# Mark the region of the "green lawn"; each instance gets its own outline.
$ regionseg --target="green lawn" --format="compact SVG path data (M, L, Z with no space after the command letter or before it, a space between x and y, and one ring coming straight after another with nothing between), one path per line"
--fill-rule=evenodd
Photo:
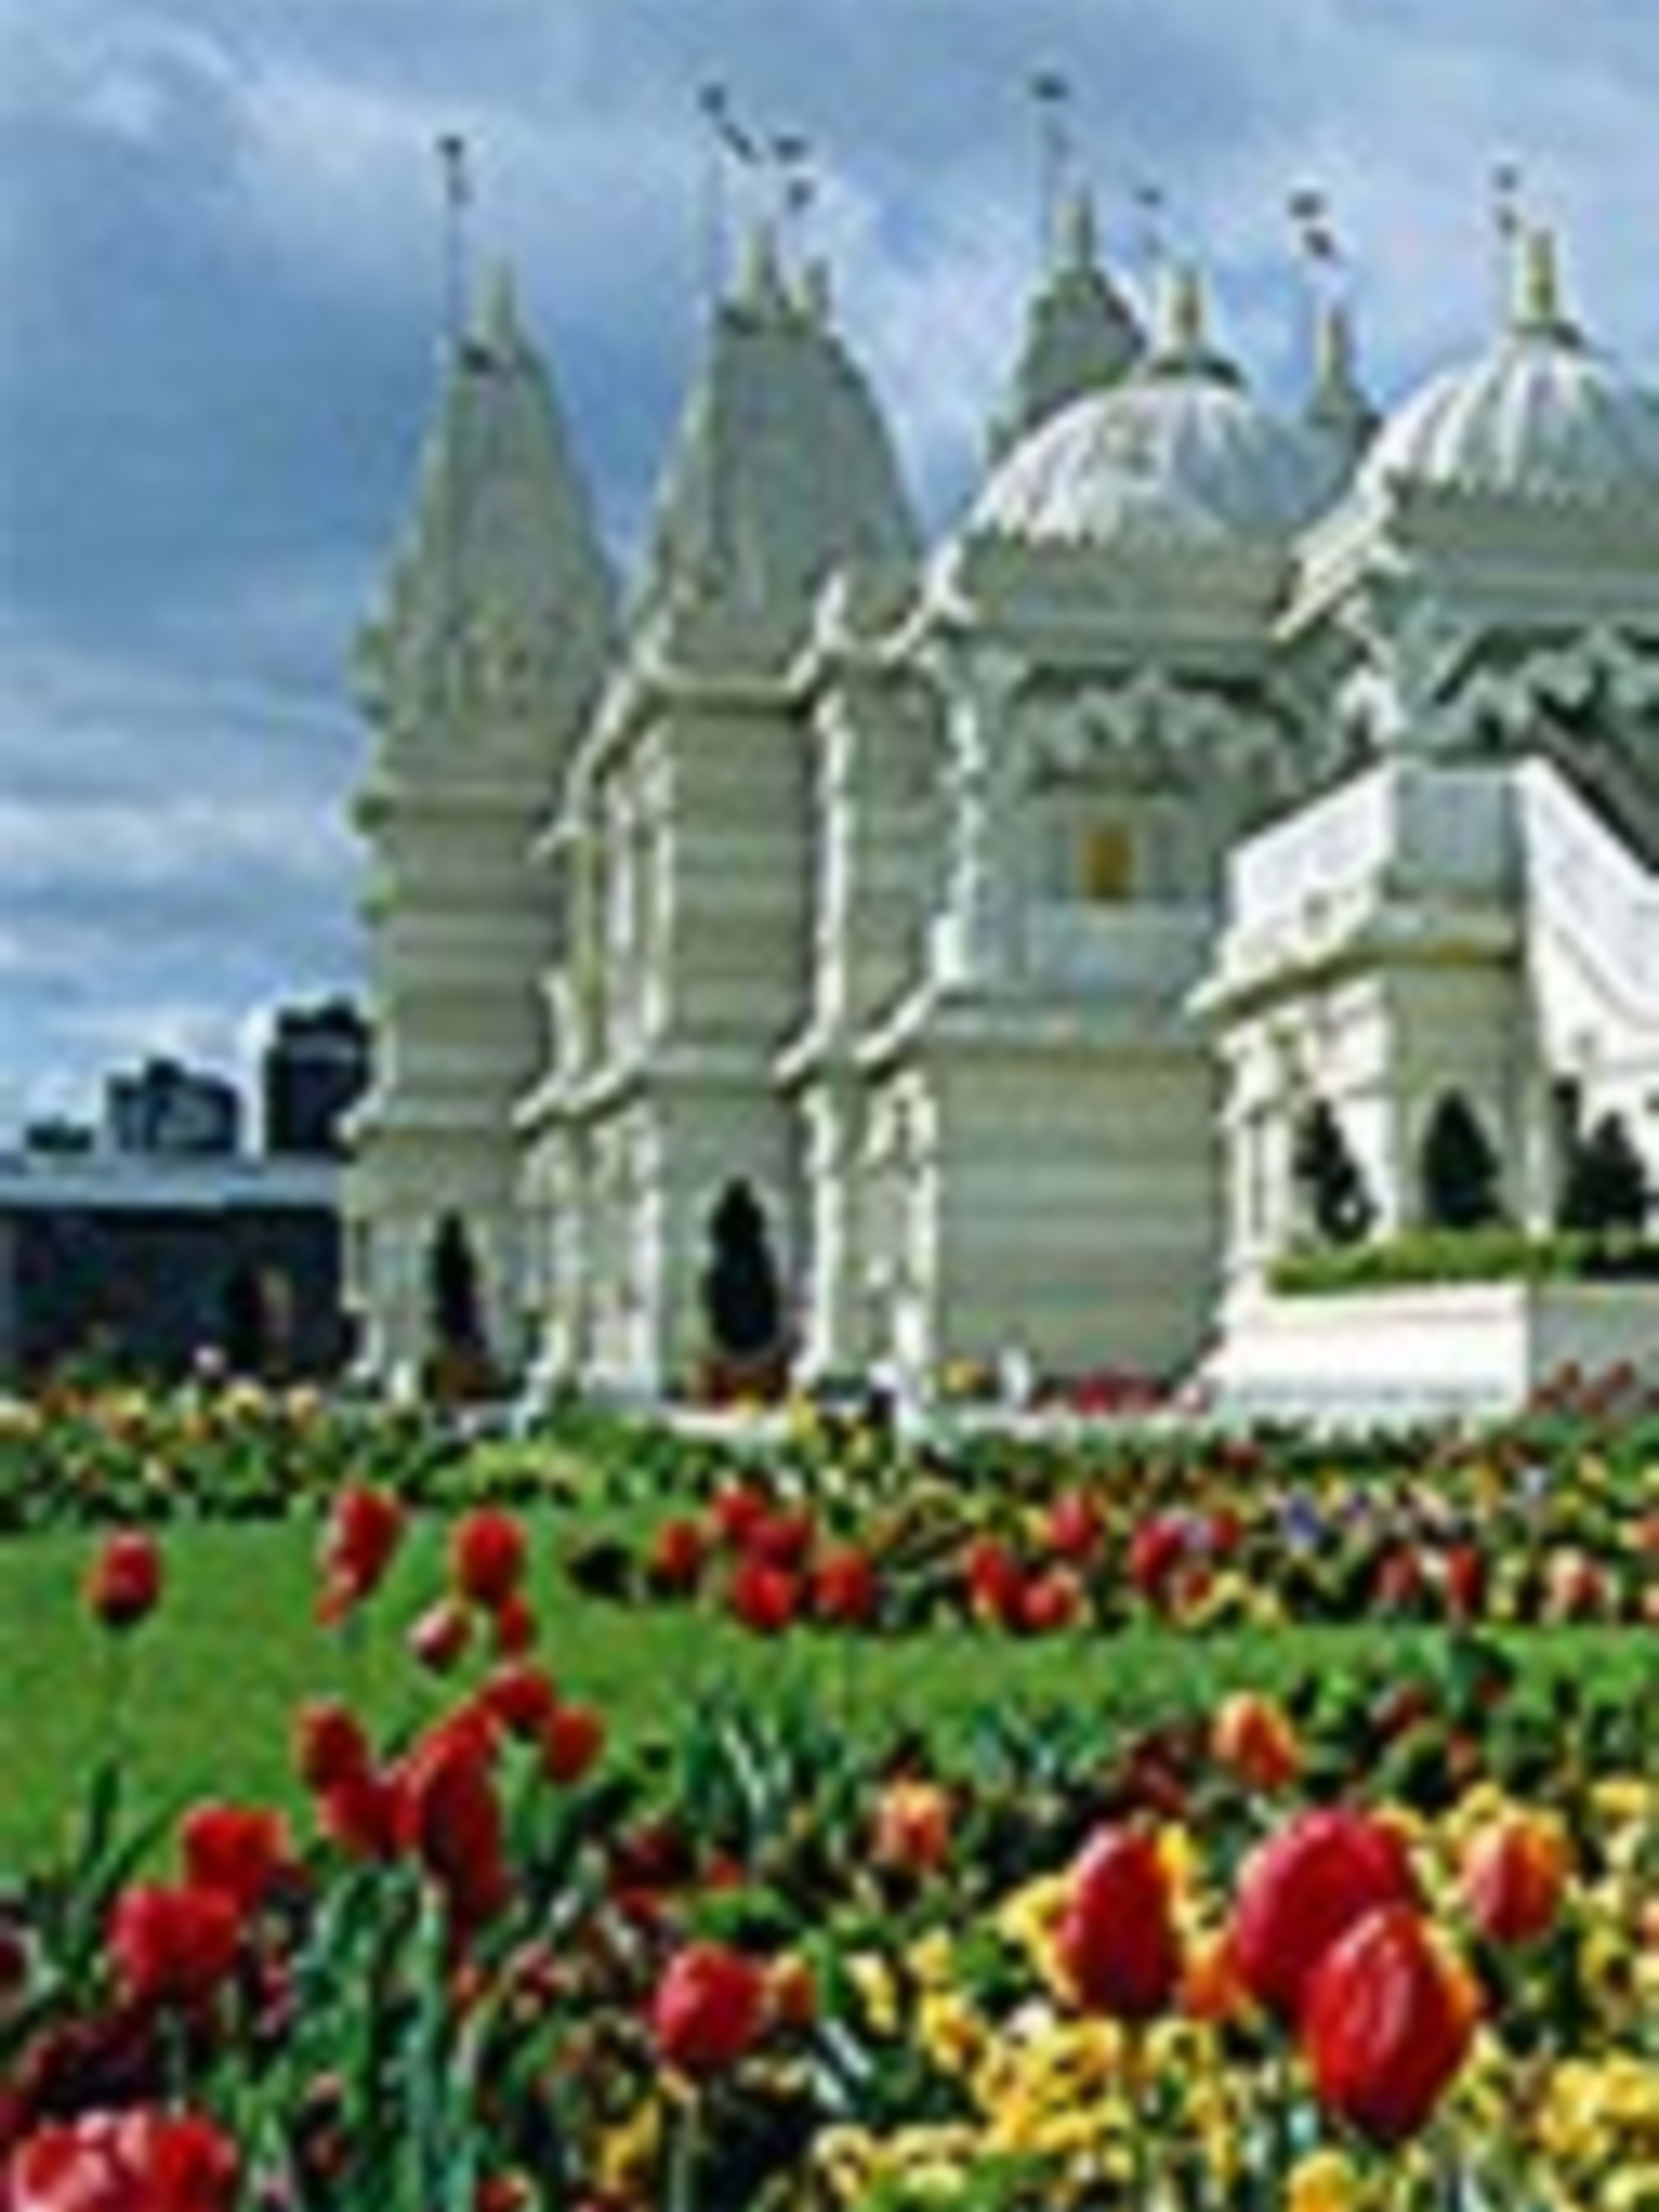
M1064 1703L1073 1715L1152 1714L1237 1682L1273 1686L1435 1641L1432 1633L1328 1629L1197 1638L1148 1632L1019 1643L959 1629L872 1643L797 1635L782 1644L757 1641L696 1610L630 1610L578 1597L562 1583L556 1556L572 1520L547 1511L531 1516L538 1560L535 1590L545 1625L543 1656L568 1694L597 1704L624 1737L671 1724L693 1698L720 1688L761 1698L799 1685L845 1711L849 1726L884 1732L908 1723L949 1728L988 1708L1031 1710ZM304 1522L178 1527L164 1535L168 1583L161 1611L131 1640L125 1713L131 1775L143 1807L156 1810L203 1795L295 1802L286 1760L289 1717L301 1698L338 1691L369 1705L386 1729L405 1725L441 1696L403 1654L402 1632L441 1584L441 1526L418 1527L377 1605L367 1648L353 1652L313 1625L313 1529ZM108 1645L81 1613L78 1586L94 1539L54 1534L0 1545L0 1869L39 1864L61 1844L107 1724ZM1638 1633L1577 1630L1510 1640L1533 1668L1615 1679L1651 1666L1651 1642Z

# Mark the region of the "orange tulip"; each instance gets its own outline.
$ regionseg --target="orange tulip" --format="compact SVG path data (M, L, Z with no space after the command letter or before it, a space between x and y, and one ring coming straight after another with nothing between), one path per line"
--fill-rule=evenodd
M1552 1822L1516 1808L1504 1814L1474 1834L1462 1853L1459 1870L1463 1900L1474 1925L1488 1942L1504 1946L1527 1944L1546 1935L1558 1918L1569 1872L1569 1851L1560 1830Z
M872 1847L874 1860L884 1868L914 1875L931 1874L943 1865L950 1854L953 1807L949 1792L939 1784L920 1778L900 1778L887 1784L876 1806Z
M1277 1702L1254 1692L1239 1692L1225 1698L1217 1711L1211 1733L1211 1751L1217 1763L1251 1790L1266 1793L1285 1788L1297 1778L1303 1763L1302 1746L1289 1717Z

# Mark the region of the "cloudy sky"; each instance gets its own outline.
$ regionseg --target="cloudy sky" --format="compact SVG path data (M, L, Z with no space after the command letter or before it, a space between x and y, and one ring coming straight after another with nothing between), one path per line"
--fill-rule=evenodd
M1392 401L1427 368L1480 343L1494 315L1493 173L1514 164L1528 210L1560 228L1574 306L1598 340L1642 375L1659 379L1659 10L1646 0L0 0L0 1138L27 1114L88 1107L101 1071L157 1049L234 1069L272 1003L356 985L362 968L346 803L364 758L344 667L401 510L434 381L446 268L436 139L459 131L471 148L470 251L514 261L531 327L547 350L613 547L633 543L696 343L710 254L700 88L720 82L751 131L803 135L812 146L814 245L831 258L842 322L889 405L914 487L937 524L963 495L1031 282L1038 188L1033 73L1063 72L1072 165L1097 191L1108 253L1133 289L1160 244L1209 266L1222 336L1270 395L1293 398L1306 325L1286 198L1309 183L1328 194L1376 394Z

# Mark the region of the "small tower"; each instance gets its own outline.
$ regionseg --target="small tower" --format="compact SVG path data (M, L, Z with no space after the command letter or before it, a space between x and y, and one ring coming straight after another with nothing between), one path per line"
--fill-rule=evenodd
M695 1369L708 1347L699 1279L711 1207L726 1185L746 1185L778 1252L787 1252L796 1201L791 1121L773 1077L775 1050L799 1018L810 951L812 801L797 665L822 592L841 570L905 568L916 538L889 435L869 387L831 321L825 287L799 279L757 227L733 293L719 304L666 465L617 666L570 777L557 841L573 890L560 1073L521 1121L550 1234L542 1366L618 1389L653 1389Z
M1311 428L1330 440L1346 471L1358 462L1378 426L1378 412L1358 377L1352 323L1345 303L1333 298L1319 304L1315 331L1314 374L1303 416Z
M374 744L355 819L373 855L366 902L376 1079L355 1119L348 1202L364 1367L383 1382L417 1373L434 1352L434 1255L464 1236L490 1361L511 1367L519 1356L511 1110L544 1056L538 984L557 924L546 883L530 866L533 836L550 809L575 732L596 692L612 634L614 593L547 374L521 328L510 279L500 273L453 347L421 470L414 514L379 612L359 638L359 696Z
M705 360L686 404L656 500L649 544L630 623L630 643L684 629L684 617L712 619L720 632L720 657L765 660L799 642L818 588L845 562L905 563L914 556L917 538L888 429L866 381L832 324L827 277L817 269L799 281L782 265L770 225L754 228L734 293L717 308Z

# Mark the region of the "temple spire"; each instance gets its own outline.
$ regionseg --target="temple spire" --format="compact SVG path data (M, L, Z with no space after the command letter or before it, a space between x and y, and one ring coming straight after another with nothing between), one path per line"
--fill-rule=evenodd
M1316 312L1312 383L1304 412L1309 423L1335 436L1355 455L1368 441L1376 425L1377 413L1358 376L1352 318L1345 301L1333 297L1320 301Z
M1553 232L1543 225L1529 225L1517 229L1511 247L1509 328L1513 336L1546 338L1559 343L1577 344L1579 333L1563 309L1556 243Z
M763 216L755 222L747 240L738 297L739 305L763 319L774 320L787 312L791 302L784 279L776 227L769 218Z
M1082 274L1097 268L1100 257L1098 226L1093 196L1086 185L1079 185L1066 197L1058 217L1057 266L1061 273Z

